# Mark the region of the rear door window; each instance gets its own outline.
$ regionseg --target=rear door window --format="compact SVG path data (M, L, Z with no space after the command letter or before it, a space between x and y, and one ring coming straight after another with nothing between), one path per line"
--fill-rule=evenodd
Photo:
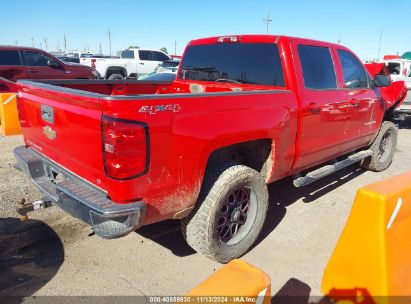
M307 45L298 45L298 52L300 59L302 69L303 73L304 83L305 88L312 89L333 89L337 88L335 68L333 62L330 50L328 47L324 47Z
M129 59L133 59L134 57L134 51L132 50L125 50L121 52L121 58Z
M140 60L144 60L148 61L152 60L151 57L152 57L151 52L152 51L146 51L143 50L139 51L139 56Z
M358 59L354 55L349 52L342 50L338 50L338 54L342 67L344 79L344 88L368 88L368 80L367 73L364 67Z
M0 65L4 66L5 65L20 65L22 64L21 61L19 54L20 53L16 50L0 50Z
M260 43L217 43L215 44L197 45L189 46L185 53L181 68L178 77L180 79L204 81L263 85L284 87L285 85L281 60L278 48L276 44Z

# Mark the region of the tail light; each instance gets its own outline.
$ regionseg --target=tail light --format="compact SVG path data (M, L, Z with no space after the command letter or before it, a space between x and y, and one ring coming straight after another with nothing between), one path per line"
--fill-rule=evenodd
M104 163L105 172L108 177L118 180L128 180L142 175L148 173L149 161L149 139L148 126L144 123L103 116L102 121L102 139Z
M92 68L96 68L96 64L95 64L97 60L95 59L91 59L91 66Z
M222 43L235 43L240 42L240 40L238 36L220 36L222 37L218 37L217 42Z

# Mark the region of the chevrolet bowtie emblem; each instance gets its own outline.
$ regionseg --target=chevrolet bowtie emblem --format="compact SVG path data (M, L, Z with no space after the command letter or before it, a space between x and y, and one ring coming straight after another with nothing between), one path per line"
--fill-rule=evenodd
M44 127L43 128L43 132L48 139L53 140L56 138L56 131L54 131L50 126L46 126Z

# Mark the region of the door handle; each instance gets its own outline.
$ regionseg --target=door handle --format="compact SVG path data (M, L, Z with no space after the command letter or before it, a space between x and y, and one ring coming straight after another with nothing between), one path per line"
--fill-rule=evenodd
M29 72L27 73L37 73L40 71L31 69L27 71Z
M321 111L319 104L318 104L314 102L310 103L309 102L308 108L307 106L309 112L313 114L319 114Z
M349 102L349 106L352 107L357 108L355 107L359 107L359 100L357 99L351 99Z
M141 65L144 65L144 63L142 62L138 63Z

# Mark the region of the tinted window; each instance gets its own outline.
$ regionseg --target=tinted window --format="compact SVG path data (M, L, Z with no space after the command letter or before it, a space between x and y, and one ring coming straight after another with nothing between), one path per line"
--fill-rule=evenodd
M212 81L266 85L275 86L284 86L284 80L282 66L278 48L276 44L244 43L218 43L210 45L198 45L190 46L185 53L181 69L179 75L179 79L185 79L205 81Z
M315 89L332 89L337 87L336 82L336 76L334 67L330 51L330 49L326 47L311 46L305 45L298 45L298 51L299 55L303 72L304 84L306 88Z
M49 60L54 61L49 57L41 53L29 51L25 51L24 53L26 62L26 65L31 66L48 66L47 61Z
M130 50L125 50L121 52L121 58L131 59L134 58L134 51Z
M140 60L151 60L151 51L139 51L139 54Z
M0 53L0 65L21 65L21 62L18 51L10 50L1 50Z
M152 60L157 61L163 61L170 60L170 58L164 54L160 52L153 51L152 54Z
M389 62L387 65L387 67L389 71L389 73L395 75L399 75L400 73L400 63Z
M367 74L363 66L359 60L353 55L349 52L341 50L338 50L338 54L340 59L343 71L344 79L344 87L349 88L364 88L368 87Z

